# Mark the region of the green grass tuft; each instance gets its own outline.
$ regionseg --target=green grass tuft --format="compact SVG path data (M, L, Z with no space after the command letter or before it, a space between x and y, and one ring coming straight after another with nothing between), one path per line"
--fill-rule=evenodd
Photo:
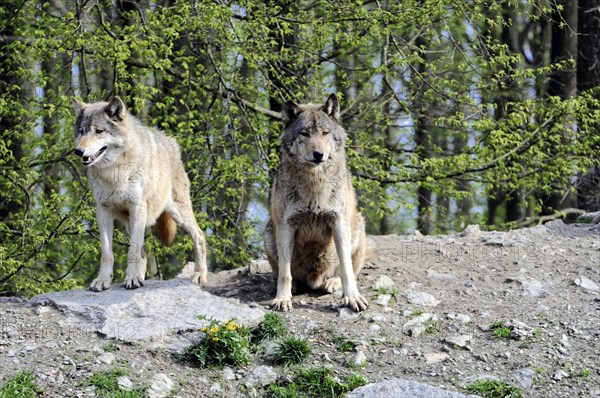
M119 346L115 343L113 342L109 342L102 347L103 351L108 352L113 352L119 350Z
M511 332L511 328L510 327L505 325L503 321L496 321L498 322L494 322L491 326L492 334L492 339L515 339Z
M95 392L96 396L104 398L146 398L147 395L142 387L131 391L125 391L120 389L117 383L117 378L120 376L124 376L128 374L124 369L116 368L109 371L97 372L88 378L86 384L95 387Z
M29 398L41 396L42 388L36 384L36 376L32 373L28 371L22 371L6 381L0 391L0 398Z
M280 365L287 366L304 362L308 358L312 351L311 347L305 339L293 337L287 337L280 342L274 356L274 361Z
M274 313L267 313L264 318L251 332L251 340L253 344L259 344L264 341L268 340L272 340L283 337L286 332L286 327L284 318L280 314Z
M413 319L425 313L424 312L423 310L414 310L416 311L412 311L408 316L409 319Z
M206 337L199 342L187 347L179 357L183 361L199 367L209 367L220 368L226 365L238 367L248 364L251 360L249 349L250 334L248 329L243 325L236 323L233 319L222 323L213 319L208 326L201 330L206 333Z
M357 343L346 338L340 335L335 335L331 337L331 341L335 344L338 349L339 350L343 352L352 352L356 349Z
M345 375L342 382L333 373L331 369L320 367L314 367L306 369L299 369L296 373L293 382L286 385L281 385L277 383L273 383L268 386L268 390L272 397L277 398L294 398L317 397L330 397L334 398L341 397L350 391L366 384L367 382L361 375Z
M524 394L522 389L516 386L511 385L503 381L497 380L478 380L466 386L465 389L468 393L477 395L483 398L524 398Z

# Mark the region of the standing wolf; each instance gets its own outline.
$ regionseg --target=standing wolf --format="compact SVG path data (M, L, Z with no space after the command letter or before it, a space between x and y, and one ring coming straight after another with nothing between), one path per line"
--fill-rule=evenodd
M367 309L367 301L358 291L355 275L360 271L364 261L366 244L364 219L357 209L355 194L347 167L345 150L346 132L339 123L340 111L337 95L331 94L323 106L311 104L299 105L291 101L285 103L282 112L285 125L281 140L281 165L274 178L270 200L270 218L266 227L264 237L267 256L274 273L278 276L276 297L273 303L274 310L289 311L292 307L292 282L299 282L311 289L323 289L330 293L343 288L343 303L356 311Z
M122 99L116 97L111 101L88 104L75 99L76 118L75 131L75 153L82 158L83 163L86 167L91 187L95 198L101 245L101 268L98 276L90 285L90 290L97 291L109 289L113 276L114 257L112 251L113 226L115 217L125 225L131 237L125 283L126 289L134 289L143 285L147 262L146 253L143 247L145 228L154 224L156 234L163 243L171 244L176 236L176 223L189 233L193 241L195 258L195 268L191 278L193 283L205 283L207 276L205 237L195 220L190 197L189 181L183 166L179 147L175 140L158 131L145 126L127 111Z

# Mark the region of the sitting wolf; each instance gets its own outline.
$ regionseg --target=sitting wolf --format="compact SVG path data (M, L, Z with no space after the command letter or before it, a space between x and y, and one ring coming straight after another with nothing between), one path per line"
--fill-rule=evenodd
M85 103L75 99L76 118L75 131L75 154L81 157L88 174L92 191L95 197L101 245L101 265L98 277L89 286L90 290L97 291L109 289L112 281L114 257L112 251L113 226L115 217L124 224L131 237L125 283L127 290L141 287L145 278L147 259L143 245L145 228L155 224L155 231L162 242L169 244L175 239L176 223L189 233L194 244L195 268L191 278L193 283L205 283L207 276L205 237L195 220L190 197L189 180L183 166L179 147L176 141L162 132L145 126L127 111L124 102L116 96L109 102Z
M276 297L273 303L274 309L288 311L292 309L292 282L299 282L311 289L321 289L332 292L343 288L343 302L356 311L367 309L367 301L358 291L355 276L364 264L366 243L364 218L358 211L350 173L347 168L345 150L346 132L339 123L340 113L338 98L333 93L322 106L311 104L299 105L291 101L284 104L282 114L285 125L281 140L281 165L274 177L270 200L270 219L267 224L264 235L266 253L274 274L278 276Z

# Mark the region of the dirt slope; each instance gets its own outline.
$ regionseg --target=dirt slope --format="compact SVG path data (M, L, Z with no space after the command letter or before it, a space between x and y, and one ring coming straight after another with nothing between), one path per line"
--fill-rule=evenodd
M314 351L307 364L332 367L343 373L361 373L372 383L392 378L410 379L458 392L466 381L479 377L494 377L523 386L526 397L600 397L600 233L585 226L566 226L558 221L543 226L504 233L489 233L472 226L461 234L446 236L374 236L379 255L366 265L358 280L360 289L370 302L370 309L358 315L338 307L339 295L302 294L294 297L294 310L284 315L291 333L310 339ZM280 376L291 373L290 369L274 366L262 356L256 356L253 364L233 371L192 369L177 362L170 353L149 343L131 344L108 341L64 322L57 310L45 307L32 308L26 301L4 299L0 303L0 355L1 383L20 369L35 371L48 397L73 397L94 396L94 390L83 383L94 371L119 367L125 369L135 386L149 385L162 373L175 383L170 396L184 397L265 395L265 389L244 387L245 377L259 365L269 365ZM206 290L216 295L238 298L242 302L266 306L274 296L275 284L264 262L257 262L244 271L211 275ZM511 330L510 338L494 338L490 327L500 321ZM357 344L354 352L341 351L335 343L340 336ZM354 365L361 357L367 359L363 366Z

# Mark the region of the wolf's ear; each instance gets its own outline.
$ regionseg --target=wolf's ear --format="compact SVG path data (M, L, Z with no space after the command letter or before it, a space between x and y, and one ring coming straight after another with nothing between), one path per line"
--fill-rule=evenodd
M298 104L291 100L284 103L282 111L283 120L286 125L290 125L294 121L296 120L299 114L303 112L303 111Z
M115 96L106 107L105 110L106 114L111 118L117 121L121 121L125 118L126 112L126 108L124 102L117 96Z
M77 98L73 98L73 102L75 110L77 115L81 114L88 106L89 105L82 101Z
M339 122L340 114L340 110L339 101L335 93L332 93L325 102L322 108L324 112L335 120Z

